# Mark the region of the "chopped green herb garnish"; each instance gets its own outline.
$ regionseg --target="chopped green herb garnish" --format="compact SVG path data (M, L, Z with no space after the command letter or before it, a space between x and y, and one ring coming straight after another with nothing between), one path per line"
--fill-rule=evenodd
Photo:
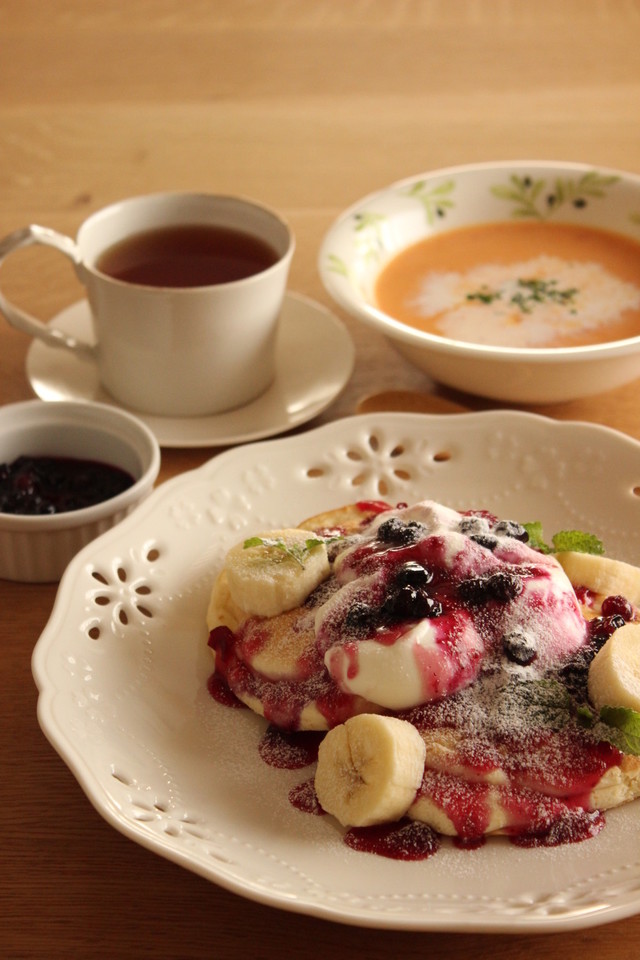
M528 314L532 312L534 305L549 302L556 303L564 306L573 304L575 296L578 292L577 288L558 289L558 280L554 279L545 280L536 278L518 278L516 282L518 289L511 296L507 302L516 307L523 313ZM500 289L493 290L484 285L477 290L466 294L467 301L477 301L484 304L490 304L497 300L504 300L504 291Z
M532 279L518 279L517 283L521 289L511 298L511 302L525 313L530 313L536 303L552 302L564 305L572 303L578 288L570 288L563 290L558 289L556 279L544 280L534 278Z
M501 291L493 291L484 286L476 291L467 294L465 298L469 301L473 301L476 300L486 304L490 304L496 300L501 299Z

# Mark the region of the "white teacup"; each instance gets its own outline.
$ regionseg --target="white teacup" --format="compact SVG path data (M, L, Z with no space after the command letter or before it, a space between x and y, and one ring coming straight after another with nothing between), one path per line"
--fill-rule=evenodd
M295 243L291 229L279 215L252 201L239 197L186 193L164 193L121 200L93 214L80 226L76 241L53 230L35 225L16 231L0 242L0 263L11 251L36 243L54 247L71 259L86 290L94 324L95 346L80 341L42 323L7 300L0 290L0 310L12 325L54 347L62 347L96 361L102 383L117 401L140 412L171 416L208 415L241 406L258 397L271 383L275 374L275 346L278 323ZM180 286L118 279L100 269L107 251L136 235L173 228L209 228L247 235L271 250L271 258L242 278Z

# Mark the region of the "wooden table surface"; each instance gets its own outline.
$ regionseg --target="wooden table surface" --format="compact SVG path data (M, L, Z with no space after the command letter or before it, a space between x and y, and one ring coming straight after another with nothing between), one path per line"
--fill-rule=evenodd
M565 159L640 172L640 2L636 0L143 0L0 0L0 236L33 221L73 234L85 216L116 198L165 189L242 193L273 205L290 219L298 239L290 287L332 307L318 277L315 258L323 234L339 211L366 193L401 177L450 164L496 159ZM38 727L30 655L52 607L57 587L0 582L2 719L0 793L2 845L0 955L12 958L289 958L473 957L623 960L639 956L640 916L594 929L535 936L395 932L366 930L283 912L240 898L155 855L115 832L96 812ZM443 391L344 315L359 356L348 388L315 423L374 408L437 409L440 404L482 409L486 403ZM65 261L54 252L26 250L3 267L4 290L33 313L48 319L83 295ZM639 382L596 398L538 410L551 416L604 423L640 439ZM0 320L0 404L32 397L24 369L29 340ZM220 451L163 449L161 482L212 457Z

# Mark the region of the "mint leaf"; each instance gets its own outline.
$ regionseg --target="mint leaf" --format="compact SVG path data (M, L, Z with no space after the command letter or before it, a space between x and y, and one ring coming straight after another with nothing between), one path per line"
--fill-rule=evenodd
M563 728L570 719L571 698L563 684L553 678L541 679L526 683L530 699L528 711L528 716L532 718L534 722L557 730Z
M257 536L245 540L243 544L243 548L246 549L262 545L265 546L273 545L276 541L271 541L269 542L263 538L257 537ZM281 542L284 546L282 540Z
M243 547L245 549L260 546L279 552L280 556L273 557L275 559L283 560L290 558L303 568L304 566L302 555L304 548L300 545L293 545L289 546L281 539L254 537L244 540Z
M553 547L555 552L571 551L597 555L603 555L605 551L602 543L595 535L581 531L571 530L566 530L557 532L552 538Z
M528 544L531 548L536 549L543 553L551 553L551 548L544 542L542 522L538 521L533 521L535 522L524 523L523 526L529 537Z
M576 719L579 726L585 728L590 728L593 726L595 719L591 710L587 705L581 704L576 707Z
M600 719L602 723L616 731L616 735L606 737L627 754L640 755L640 713L625 707L603 706L600 712Z
M513 723L517 722L517 718L525 716L533 726L556 730L563 729L571 720L571 701L569 693L560 682L552 678L541 678L534 680L516 680L503 687L493 705L493 709L499 712L503 719L513 717Z
M325 543L333 542L342 538L337 536L324 538L317 537L307 538L304 543L298 543L287 545L284 540L277 538L264 538L256 536L245 540L243 544L244 549L259 546L263 546L280 552L282 555L280 559L290 558L304 569L304 561L312 550Z
M577 530L566 530L560 531L553 535L551 545L547 544L544 539L542 523L537 521L522 524L529 536L528 545L542 553L547 554L569 551L600 555L605 553L604 546L601 540L593 534Z

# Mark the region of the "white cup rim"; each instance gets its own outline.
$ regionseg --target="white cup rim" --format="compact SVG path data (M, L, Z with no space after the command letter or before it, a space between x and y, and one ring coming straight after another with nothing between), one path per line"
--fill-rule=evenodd
M78 229L76 240L80 268L101 281L125 287L157 292L161 295L170 290L174 296L182 296L218 288L232 289L237 286L260 282L267 275L280 269L282 265L292 259L296 244L294 232L289 222L277 211L265 204L242 195L185 191L169 191L137 195L117 200L100 208L86 218ZM222 224L258 236L276 248L277 261L247 277L215 284L181 287L151 285L119 280L98 269L94 264L100 255L118 240L112 239L101 243L88 256L83 245L91 231L102 232L108 220L135 208L139 211L143 207L156 210L156 217L150 226L121 231L120 239L143 232L156 226L217 223L221 220L214 216L200 220L187 216L177 218L169 213L179 207L194 211L194 216L203 204L210 208L214 206L226 214L221 219ZM246 211L270 225L279 235L279 242L267 239L263 233L232 221L229 211L234 209ZM166 217L159 216L159 205L163 205L168 212Z

